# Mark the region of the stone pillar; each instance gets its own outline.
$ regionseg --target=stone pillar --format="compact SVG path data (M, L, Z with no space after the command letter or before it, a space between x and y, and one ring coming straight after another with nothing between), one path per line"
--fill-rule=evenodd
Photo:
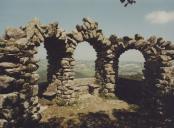
M46 48L47 54L48 63L47 70L47 78L49 85L55 78L52 77L54 76L56 77L57 75L57 80L59 75L59 74L62 67L61 66L61 60L65 55L65 50L64 52L65 47L64 42L57 39L58 38L52 37L53 38L49 38L45 39L44 46Z
M65 57L67 58L62 58L61 62L61 66L62 68L60 73L61 79L61 83L57 88L58 92L57 90L58 95L56 96L58 96L59 104L67 105L73 103L75 100L76 96L74 92L75 92L74 84L73 79L74 81L74 73L73 68L75 61L74 59L70 57Z
M155 96L155 102L157 107L156 108L157 112L163 116L167 112L172 111L167 109L170 104L169 102L173 102L168 99L172 99L170 98L174 97L174 89L173 91L174 79L173 75L174 67L172 65L172 57L165 54L168 51L164 50L163 51L162 55L159 56L159 61L158 61L160 65L158 74L155 80L155 87L157 88L156 91L157 92Z
M119 65L119 58L118 60L117 56L115 56L116 58L114 60L113 64L113 68L115 72L115 93L117 92L117 88L118 78L119 73L118 75ZM117 95L117 94L116 93L116 95Z
M66 75L64 70L65 68L66 72L70 69L66 69L64 64L63 64L66 59L66 55L67 55L65 48L66 47L65 42L65 40L60 40L55 37L50 37L45 39L44 45L47 51L48 66L47 71L48 86L45 92L44 91L44 95L55 96L57 93L57 97L60 99L61 99L61 95L63 95L62 90L61 91L60 86L62 86L63 82L65 79L69 79Z
M36 54L36 45L27 40L25 33L22 29L12 28L10 28L6 30L5 37L0 42L1 47L0 48L0 68L1 72L0 73L0 127L23 127L28 124L32 125L33 123L37 122L41 119L41 115L39 113L40 106L38 103L38 84L37 82L39 78L39 76L35 71L38 69L37 60L34 59L34 54Z
M103 87L103 93L109 96L109 95L111 96L115 96L115 78L114 63L114 56L113 51L109 48L104 50L103 50L101 58L100 56L101 62L100 67L101 67L100 71L101 77L100 79L102 83Z
M95 74L96 82L101 85L104 83L103 74L104 73L103 68L104 58L103 58L101 53L97 53L97 59L95 61Z

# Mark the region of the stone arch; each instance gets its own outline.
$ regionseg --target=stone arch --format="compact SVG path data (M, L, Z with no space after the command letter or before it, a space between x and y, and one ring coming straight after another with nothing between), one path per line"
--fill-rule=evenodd
M144 75L143 73L144 69L144 65L145 59L143 55L139 50L133 49L129 49L127 50L120 55L118 59L119 60L118 65L118 72L117 74L119 78L128 79L129 79L130 76L131 78L131 74L134 74L132 79L135 80L142 80L144 79ZM137 68L135 67L136 72L131 69L132 66L130 65L130 67L129 66L129 64L133 64L135 64L133 63L137 64L138 67ZM122 72L122 70L125 70L126 72ZM130 68L130 74L129 73L128 70L129 71ZM127 77L124 77L125 74ZM124 65L126 66L124 69ZM127 64L128 61L128 66ZM123 68L122 66L123 63ZM128 74L126 74L127 73L128 73Z
M81 25L76 25L76 29L72 31L73 32L67 34L67 44L66 49L67 47L67 52L70 53L70 58L74 60L72 56L74 53L74 51L79 43L84 42L84 41L89 43L94 49L96 52L97 58L95 62L95 68L96 72L95 75L97 82L104 86L103 87L104 89L105 84L115 84L115 79L114 81L115 75L114 77L113 62L112 60L114 56L113 54L113 50L111 48L111 44L110 40L106 37L104 35L102 32L102 30L98 27L98 23L93 20L89 18L84 18L83 20L83 24ZM107 90L106 94L107 93L113 93L113 90ZM69 67L73 68L74 64L74 63Z
M39 75L35 72L38 68L37 61L33 56L37 53L37 47L43 42L45 42L45 48L47 49L48 57L48 79L50 83L50 86L55 86L57 97L68 102L75 98L74 93L76 89L72 87L74 76L72 68L75 63L72 56L76 47L79 43L84 41L88 42L93 46L97 53L96 68L96 77L103 86L102 89L105 94L113 94L116 87L116 83L118 60L119 55L127 49L137 49L142 52L146 59L145 66L146 66L145 75L147 82L145 93L153 97L149 100L158 104L157 110L161 111L164 109L165 97L169 95L173 95L174 77L172 74L173 69L172 65L172 61L174 58L174 45L170 41L166 41L162 38L151 37L146 40L138 34L133 38L127 37L119 38L113 35L108 38L104 36L101 29L98 27L98 23L88 18L83 18L83 25L77 25L75 30L71 33L67 33L61 29L57 23L54 23L46 25L41 24L36 18L26 25L19 28L10 28L5 31L5 35L0 40L0 126L5 127L18 127L27 125L29 123L36 123L42 118L39 112L40 106L38 102L38 83Z
M38 68L37 64L38 60L35 60L34 56L37 52L37 47L41 44L39 43L45 42L45 47L47 51L48 55L47 57L48 61L48 79L52 84L57 78L59 81L61 67L59 66L60 61L65 55L65 36L66 36L65 32L58 27L58 24L54 23L46 25L41 24L37 19L34 19L25 26L18 28L10 28L6 29L4 36L0 40L1 44L0 51L0 70L1 68L0 77L0 126L5 127L17 127L24 126L31 123L31 124L36 123L42 118L39 112L40 106L38 102L38 88L39 90L38 83L39 75L35 72Z
M141 36L137 34L136 34L134 38L127 37L119 38L113 35L110 38L112 43L116 42L115 43L115 52L114 67L116 74L116 80L118 76L118 59L121 54L130 49L135 49L140 51L143 55L145 59L144 67L145 67L144 73L146 85L144 88L145 97L148 95L152 102L160 102L158 99L164 96L169 90L171 91L170 87L173 86L173 80L169 78L173 77L171 73L173 69L172 64L173 54L173 50L172 50L174 45L169 41L165 41L162 37L158 38L154 36L153 36L146 40ZM151 100L154 99L151 97L155 97L155 101ZM116 90L117 88L117 82L115 88ZM160 108L159 105L158 108Z
M157 63L156 62L157 61L153 59L156 58L156 55L153 51L151 55L148 55L146 51L148 50L141 48L144 47L146 48L149 47L146 41L143 42L144 39L142 38L140 43L135 40L131 42L131 45L128 41L127 43L126 38L128 37L124 37L123 40L123 42L119 42L118 44L120 44L116 47L115 51L116 49L115 57L116 55L115 64L116 74L116 78L118 78L118 66L119 60L118 60L120 56L121 55L125 52L131 49L134 49L139 51L143 56L145 60L144 67L145 67L145 71L144 73L146 74L144 74L146 78L144 79L148 79L147 76L148 78L149 74L154 74L155 74L155 73L157 69L154 69L154 71L152 72L150 71L153 71L147 68L152 66L152 61L154 62L153 65L155 62L155 65L156 66L152 68L154 68L157 66L156 64L159 64ZM153 47L151 46L150 46L151 48ZM151 76L153 75L149 75Z
M72 56L73 56L73 57L75 61L75 66L73 67L75 74L75 79L84 78L86 77L89 78L95 77L95 62L97 58L96 52L91 45L90 46L88 42L81 42L83 43L79 43L76 48ZM84 74L86 70L85 68L87 66L87 70L91 71L88 73L90 74ZM85 66L85 63L87 63L87 65ZM80 63L80 68L79 66ZM93 80L95 80L94 78Z
M97 62L98 61L102 59L101 56L101 49L105 47L104 46L101 39L101 41L98 40L99 36L103 37L104 38L105 38L103 34L101 29L98 28L98 23L94 21L93 20L88 18L84 18L83 21L83 25L76 25L76 29L72 32L72 36L71 37L76 41L76 45L74 46L75 50L78 44L84 42L84 41L88 43L88 44L92 46L96 53L97 58L96 61L96 66L94 67L97 67L96 71L95 75L99 82L100 80L99 76L98 78L97 75L97 74L101 74L99 72L99 70L103 70L101 68L102 63L100 63L100 66ZM73 56L74 52L74 50L72 53Z

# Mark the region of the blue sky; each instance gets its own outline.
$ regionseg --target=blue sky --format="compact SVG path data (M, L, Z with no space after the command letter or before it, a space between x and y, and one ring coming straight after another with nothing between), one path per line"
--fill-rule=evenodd
M108 36L111 34L115 34L119 36L126 36L124 35L132 36L137 33L138 33L146 37L146 38L152 35L161 36L168 40L174 41L174 0L137 0L137 4L130 6L130 5L126 8L121 4L119 0L0 0L0 33L2 34L6 27L11 26L17 27L25 24L33 18L38 17L42 23L47 23L51 22L58 21L61 27L63 27L66 31L70 31L74 29L76 24L80 24L83 17L90 17L99 22L99 26L103 29L104 34ZM81 59L94 59L95 53L87 43L83 43L78 46L76 53L76 58ZM139 55L134 52L129 52L125 59L135 59L139 60ZM41 46L39 49L39 56L44 59L45 56L45 51Z

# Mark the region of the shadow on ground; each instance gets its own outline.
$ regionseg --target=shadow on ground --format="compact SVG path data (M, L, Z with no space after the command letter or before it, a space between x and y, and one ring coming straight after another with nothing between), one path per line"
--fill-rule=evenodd
M37 85L39 85L39 89L38 94L39 97L42 97L42 95L46 90L49 85L48 82L41 82Z
M68 120L63 117L59 118L54 117L48 120L50 121L47 122L43 122L39 124L38 128L174 128L174 123L171 119L165 120L163 118L159 118L159 116L140 111L136 112L118 111L114 109L113 108L113 113L114 119L109 117L110 116L104 113L106 112L100 112L84 114L78 114L78 119L68 119Z
M129 103L138 104L140 104L143 96L142 95L142 91L144 84L144 82L140 80L139 81L137 80L132 80L124 78L119 78L117 83L119 83L115 86L117 86L116 89L116 95L121 99Z
M90 113L92 112L86 114L82 113L77 113L77 115L75 118L71 117L67 118L63 117L54 117L50 118L47 122L42 122L37 126L34 127L39 128L174 128L174 112L170 113L170 109L169 112L170 114L167 116L162 116L156 113L148 108L143 108L140 106L139 110L134 111L120 110L113 109L111 115L108 115L107 112L101 111L93 113ZM127 101L129 103L139 104L141 102L142 96L142 90L143 82L141 81L130 80L126 79L120 78L117 93L120 99Z

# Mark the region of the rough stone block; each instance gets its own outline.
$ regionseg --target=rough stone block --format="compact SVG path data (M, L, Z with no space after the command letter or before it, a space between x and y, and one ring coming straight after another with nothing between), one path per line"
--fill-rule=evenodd
M105 87L108 89L114 89L115 87L115 85L111 83L107 83Z
M0 108L3 108L8 106L12 107L12 105L14 105L19 101L19 97L17 92L13 92L15 93L1 94L0 95Z
M39 89L38 85L31 85L32 87L32 94L33 96L37 96L38 94Z
M32 74L29 82L32 84L33 84L37 83L40 77L39 78L39 74Z
M15 42L15 44L19 49L23 49L27 48L27 43L29 42L27 38L21 38Z
M14 107L10 109L9 108L7 109L1 109L0 114L0 116L7 120L12 120L13 118L17 118L18 117L17 113L18 115L19 109L15 107L14 109Z
M72 94L74 91L72 90L66 90L68 91L64 91L63 94L68 95Z
M0 78L0 92L4 90L4 89L8 89L8 88L13 86L13 82L16 80L14 78L6 75L1 75Z
M9 47L1 48L0 49L0 53L11 54L15 54L20 52L20 51L17 47L11 46L7 46Z
M0 64L0 68L14 68L18 67L18 65L10 62L1 62Z
M26 33L19 28L15 28L9 27L11 28L7 28L5 34L6 37L10 38L19 39L26 36Z
M7 128L8 122L8 121L4 119L0 119L0 128Z

